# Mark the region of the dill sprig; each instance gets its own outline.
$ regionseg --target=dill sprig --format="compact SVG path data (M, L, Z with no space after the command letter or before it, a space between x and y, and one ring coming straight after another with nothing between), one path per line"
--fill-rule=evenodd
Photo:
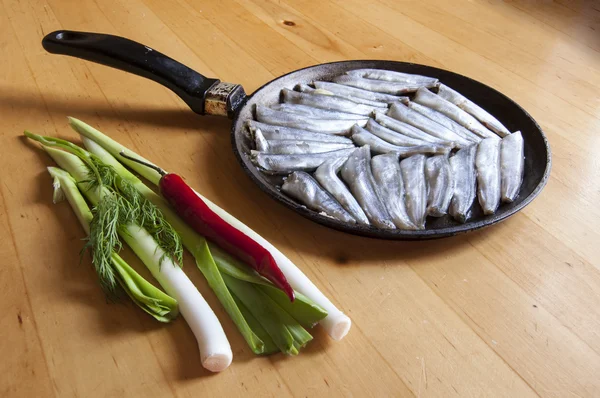
M173 262L181 265L183 260L183 246L180 236L166 219L160 210L137 190L132 183L120 177L112 167L111 167L118 181L116 185L121 196L127 200L132 213L131 215L137 224L145 228L156 241L164 253L161 258L160 263L166 258L170 258Z
M119 210L118 214L119 220L119 225L125 225L129 223L134 223L146 229L164 252L161 258L160 263L166 258L170 258L173 262L181 265L183 260L183 247L180 236L166 220L160 210L137 190L134 185L120 176L112 166L105 164L93 154L88 153L91 157L91 164L94 168L89 171L88 182L92 188L101 185L116 194ZM95 179L98 175L101 179Z
M111 265L111 256L113 251L118 252L122 246L118 233L123 232L125 226L132 223L146 229L164 252L159 263L168 258L178 265L182 265L183 249L181 238L164 217L161 211L141 194L131 183L120 176L113 167L104 163L95 155L68 141L57 138L37 135L26 131L26 136L46 146L58 147L79 157L88 168L88 176L86 180L79 182L83 190L102 188L101 198L97 206L92 210L93 218L90 224L90 235L84 249L92 249L92 261L100 280L100 284L109 298L115 298L118 288L118 279Z
M92 262L98 275L100 282L102 288L108 296L112 298L116 295L117 285L117 277L112 266L112 253L120 250L122 246L118 235L120 224L121 205L119 203L119 199L113 192L107 192L101 199L96 207L92 209L93 217L90 223L90 233L86 247L91 249L92 257Z

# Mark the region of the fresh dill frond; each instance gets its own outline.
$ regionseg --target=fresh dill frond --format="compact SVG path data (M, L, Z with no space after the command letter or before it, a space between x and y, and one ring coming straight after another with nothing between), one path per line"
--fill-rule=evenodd
M117 176L120 180L118 185L120 189L119 193L127 199L132 209L137 210L134 215L136 223L145 228L156 241L158 245L164 252L161 258L160 263L167 257L177 264L182 265L183 257L183 245L180 236L165 218L160 209L147 199L128 181Z
M160 210L137 190L133 184L119 176L112 166L104 164L96 155L92 155L91 162L94 166L94 170L89 170L88 180L91 188L100 185L115 193L119 206L119 225L133 223L146 229L164 252L160 262L167 258L171 259L175 263L181 265L183 260L183 245L180 236L166 220ZM100 175L100 181L95 177Z
M161 257L160 264L166 257L181 266L183 258L183 246L180 236L166 220L160 210L148 200L128 181L120 176L112 166L104 163L99 157L68 141L52 137L42 136L26 131L26 136L46 146L57 147L73 154L80 158L88 168L88 175L86 181L80 181L83 190L102 188L108 192L101 199L93 213L94 217L90 226L90 238L85 248L91 248L93 260L103 288L108 293L114 293L117 285L115 277L110 266L110 254L113 250L117 251L122 247L117 233L124 226L132 223L146 229L156 241L165 254Z
M183 247L181 239L179 235L163 216L159 209L150 202L144 199L143 212L145 214L143 226L153 237L164 252L164 253L160 260L160 264L165 258L169 258L176 264L182 265L183 257Z
M118 234L121 225L119 220L122 208L119 199L115 193L109 192L102 197L97 206L93 210L94 215L90 224L90 234L88 242L85 246L92 249L92 262L98 275L100 283L107 296L112 297L116 296L117 288L117 277L112 266L112 255L113 251L119 251L122 246Z

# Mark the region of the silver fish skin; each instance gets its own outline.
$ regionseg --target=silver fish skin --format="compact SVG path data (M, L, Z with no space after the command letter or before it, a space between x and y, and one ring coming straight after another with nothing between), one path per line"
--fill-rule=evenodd
M373 119L369 119L365 127L365 129L381 139L394 145L403 146L415 146L428 144L429 142L407 136L397 132L393 130L383 126L378 123Z
M448 143L449 147L454 147L455 144L430 135L416 127L398 120L377 111L374 115L374 120L381 125L398 133L408 137L432 143Z
M437 87L440 81L436 78L413 74L399 72L379 69L356 69L345 72L347 75L360 77L368 79L380 80L418 85L425 87L432 88Z
M355 90L360 90L350 87L327 82L313 82L313 84L319 83L335 85L342 88L342 90L337 89L335 92L322 88L313 88L307 85L298 85L295 87L296 91L315 94L326 95L330 95L346 99L361 104L372 106L375 108L380 108L384 109L388 107L387 101L378 101L360 97L349 93L346 89ZM393 102L403 100L408 101L408 97L403 97L389 96L394 98Z
M422 85L392 82L379 80L365 79L360 77L343 75L333 78L333 82L344 85L371 91L395 95L401 95L415 92Z
M324 95L334 96L334 93L327 90L322 89L318 89L305 84L300 84L294 87L295 91L300 91L298 92L306 93ZM374 106L379 106L378 104ZM349 99L351 98L346 98ZM357 102L359 101L354 101Z
M315 211L324 213L331 217L347 223L356 223L356 221L330 194L326 192L310 174L301 171L297 171L292 173L285 179L281 189L284 193L306 205L310 209Z
M415 102L435 110L443 114L474 133L483 138L499 138L498 136L483 125L475 118L471 115L452 103L426 89L418 90L417 91L413 100Z
M470 216L472 206L476 196L476 181L475 158L477 151L477 145L473 145L460 150L453 156L449 160L454 180L454 192L450 203L449 214L456 220L464 224Z
M482 207L484 214L489 215L494 213L499 206L501 194L500 152L500 140L490 138L483 140L479 143L475 160L475 164L477 172L477 193L480 205Z
M502 201L510 203L514 201L518 194L523 180L524 168L524 143L521 131L517 131L504 137L501 142L501 152L500 156L501 170L501 195Z
M342 135L346 135L354 124L366 125L368 118L359 120L321 119L315 119L300 115L287 112L277 111L271 109L265 106L256 105L256 116L259 122L275 125L324 133Z
M428 188L427 214L431 216L438 217L444 216L447 212L454 192L454 180L448 156L444 155L438 155L426 159L425 172Z
M317 108L306 105L287 103L271 105L270 108L274 110L304 115L317 119L348 119L357 120L364 119L364 116L355 114L337 111L333 111L320 108Z
M369 116L375 108L372 106L361 104L355 102L341 97L308 93L302 93L283 88L282 92L283 102L293 104L298 104L305 105L317 108L356 114L358 115Z
M348 184L350 190L373 225L379 228L388 229L396 229L385 206L382 202L376 187L370 164L370 149L367 145L354 150L342 167L341 172L342 179Z
M257 139L256 146L258 151L274 154L305 154L331 152L332 151L348 148L352 148L355 146L351 144L313 141L283 140L265 140L259 147L259 143Z
M441 140L449 142L454 142L457 148L461 148L470 145L471 143L452 131L410 108L405 105L399 104L394 104L387 113L388 116L413 126Z
M425 163L426 159L425 155L419 154L406 158L399 162L405 190L405 202L408 215L415 226L419 229L424 229L427 209L427 186L425 176Z
M329 91L322 89L316 89L310 93L322 95L336 96L335 94ZM380 105L376 105L374 106L378 106ZM348 99L350 98L345 98ZM354 101L357 102L359 101ZM373 104L368 104L371 105Z
M412 101L406 105L410 108L439 124L447 128L471 143L479 143L482 139L482 138L441 113L428 107L422 105Z
M355 125L352 129L351 134L351 138L357 146L369 145L372 151L380 154L391 153L395 153L402 157L406 157L421 153L424 154L448 154L451 148L447 146L438 144L428 143L424 145L412 146L400 146L394 145L383 140L361 127Z
M268 140L276 139L281 140L311 140L325 142L334 142L351 144L352 142L349 138L325 133L320 133L304 130L262 123L252 120L248 120L246 123L246 127L250 132L250 136L254 139L256 131L260 130L263 137Z
M269 152L269 146L267 141L259 128L253 132L253 136L256 150L262 152Z
M386 104L398 102L407 102L409 99L405 96L398 96L382 93L367 90L331 82L315 81L313 83L317 89L322 89L333 93L336 95L346 97L352 99L362 99Z
M396 154L375 155L371 160L372 171L382 199L396 227L402 229L415 230L417 228L411 220L406 210L404 185L401 173L399 159Z
M440 84L439 87L438 95L444 99L454 104L474 117L486 127L501 137L504 137L512 133L497 119L478 105L461 94L447 86Z
M288 174L294 171L313 171L325 161L333 158L348 157L356 148L344 149L321 153L305 154L274 154L256 151L251 151L251 161L264 172L268 174Z
M336 159L331 159L326 161L318 167L314 174L315 179L320 183L323 188L327 191L343 206L345 210L353 216L359 224L366 225L370 224L366 215L354 197L343 182L339 179L338 174L341 168L346 161L346 158L338 158Z

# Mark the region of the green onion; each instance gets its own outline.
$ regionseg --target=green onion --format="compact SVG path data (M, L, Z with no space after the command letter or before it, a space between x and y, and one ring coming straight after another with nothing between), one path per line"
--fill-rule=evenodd
M296 298L292 303L285 293L273 285L250 268L241 264L237 259L215 247L211 246L213 252L218 251L219 255L214 258L218 258L217 265L221 273L226 274L240 280L259 285L259 289L265 293L274 301L297 320L303 327L312 327L327 316L327 312L308 298L299 292L295 292Z
M300 348L304 347L313 338L306 329L301 325L285 310L265 293L262 290L263 285L250 284L232 277L224 273L223 278L228 287L239 301L243 303L245 307L270 337L277 347L283 352L289 355L297 355Z

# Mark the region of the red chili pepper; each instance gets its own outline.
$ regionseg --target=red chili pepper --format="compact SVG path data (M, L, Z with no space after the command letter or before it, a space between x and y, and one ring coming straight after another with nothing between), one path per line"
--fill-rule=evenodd
M258 243L228 223L213 211L209 207L179 175L166 172L158 167L138 160L121 153L121 156L154 169L162 175L159 184L161 194L174 209L181 218L197 232L214 242L229 253L248 264L261 275L270 281L277 287L284 291L291 301L295 299L294 291L281 271L271 253Z

